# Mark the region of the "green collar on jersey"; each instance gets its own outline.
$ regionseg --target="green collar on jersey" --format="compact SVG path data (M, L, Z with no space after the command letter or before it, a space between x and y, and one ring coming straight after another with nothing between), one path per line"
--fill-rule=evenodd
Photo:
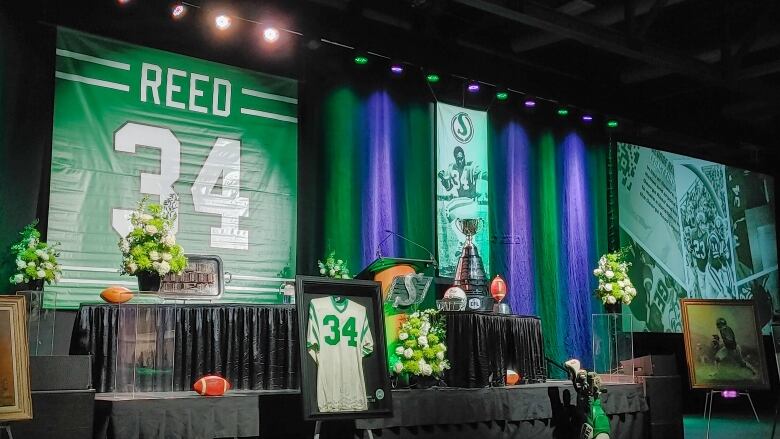
M342 296L331 296L331 300L334 307L338 312L344 312L346 309L348 304L348 300Z

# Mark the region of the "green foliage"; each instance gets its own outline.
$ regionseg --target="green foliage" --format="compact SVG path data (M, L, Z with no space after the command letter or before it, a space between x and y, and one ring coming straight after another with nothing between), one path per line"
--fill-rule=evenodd
M407 374L440 377L441 373L450 367L445 355L446 347L443 342L445 340L446 330L443 320L436 310L430 309L428 310L414 312L402 325L399 332L399 340L393 344L393 352L390 358L390 367L394 374Z
M21 237L19 241L11 246L11 252L15 259L16 273L8 280L13 284L19 284L42 279L50 284L59 280L61 276L61 267L56 260L60 254L58 248L61 243L50 244L40 241L41 235L37 229L38 219L26 226L20 233Z
M347 264L344 260L336 258L335 251L331 251L326 258L324 262L319 260L318 261L318 266L320 275L337 279L349 279L351 278Z
M155 203L148 204L148 196L143 197L139 202L137 208L131 215L131 224L133 228L127 236L121 239L118 244L123 256L123 260L120 268L121 274L136 275L140 272L147 272L156 273L162 276L169 273L180 274L187 267L187 260L181 246L176 243L173 227L176 217L176 212L178 205L178 198L172 194L162 205Z
M614 252L603 255L599 260L597 268L593 270L593 274L597 277L599 284L595 294L606 304L622 303L628 305L636 295L636 291L628 275L628 269L631 264L626 261L628 248L624 248Z

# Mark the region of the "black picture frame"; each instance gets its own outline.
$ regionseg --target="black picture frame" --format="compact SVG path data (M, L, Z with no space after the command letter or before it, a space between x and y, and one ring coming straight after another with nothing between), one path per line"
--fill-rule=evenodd
M301 381L301 391L304 420L350 419L392 417L391 387L387 361L384 318L380 284L374 281L330 278L310 276L296 276L296 302L298 319ZM364 396L366 409L345 409L341 411L331 408L322 408L318 398L318 375L322 370L322 365L314 359L314 355L322 355L322 350L309 349L310 336L331 346L328 358L320 356L320 360L331 359L327 362L330 373L338 374L341 367L349 368L353 353L360 355L360 362L351 364L362 371L363 392L356 388L352 395L361 394L356 404L360 405ZM368 342L362 333L357 344L353 344L356 339L355 331L362 332L363 323L357 323L361 328L350 329L356 325L354 318L360 319L363 314L368 333L373 340L370 354L362 354ZM310 333L310 306L313 300L317 300L313 306L315 318L312 322L313 327ZM347 322L342 325L339 320L341 312L349 316ZM334 314L322 313L324 309L330 310L331 303L336 310ZM340 304L347 303L339 298L349 301L343 311L337 309ZM353 378L350 382L358 383L353 373L348 375ZM349 347L361 350L360 352L350 351ZM340 349L336 355L334 348ZM320 385L326 386L325 381Z

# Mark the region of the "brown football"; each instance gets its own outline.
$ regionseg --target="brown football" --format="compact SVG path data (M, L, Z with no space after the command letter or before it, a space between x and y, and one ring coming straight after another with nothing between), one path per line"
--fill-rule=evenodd
M132 293L128 288L121 286L110 286L101 292L100 297L107 302L112 303L123 303L128 301L133 298L134 295Z
M213 375L207 375L196 381L193 385L193 390L199 394L205 396L221 396L231 387L228 381L219 376Z

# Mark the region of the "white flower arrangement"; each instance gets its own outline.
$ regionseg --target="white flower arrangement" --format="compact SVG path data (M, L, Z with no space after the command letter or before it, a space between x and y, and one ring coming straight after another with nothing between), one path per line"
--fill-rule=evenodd
M20 233L21 239L10 248L15 259L16 273L9 280L11 284L20 284L38 280L44 280L49 284L58 282L61 277L61 267L56 260L60 254L58 250L60 243L49 244L40 240L41 235L37 228L37 220L27 225Z
M628 276L628 269L631 264L625 261L624 249L614 252L605 254L599 259L597 268L593 269L593 274L598 280L598 287L595 294L601 299L603 304L615 304L619 302L628 306L636 296L637 292Z
M415 375L440 377L443 371L450 368L450 364L445 357L446 349L445 341L446 329L442 320L437 310L429 309L429 310L413 312L402 325L399 332L399 339L395 344L394 353L390 359L391 370L398 376L405 373Z
M345 261L341 259L336 259L335 251L331 251L324 262L318 260L318 266L320 275L337 279L350 279L349 270Z
M139 203L137 208L131 215L132 230L125 238L121 238L118 245L124 259L120 268L121 273L134 276L141 272L150 272L163 276L169 273L180 274L187 267L187 260L181 246L176 244L173 227L176 217L176 211L178 204L178 199L173 195L167 199L163 205L153 203L147 205L148 197L144 197Z

